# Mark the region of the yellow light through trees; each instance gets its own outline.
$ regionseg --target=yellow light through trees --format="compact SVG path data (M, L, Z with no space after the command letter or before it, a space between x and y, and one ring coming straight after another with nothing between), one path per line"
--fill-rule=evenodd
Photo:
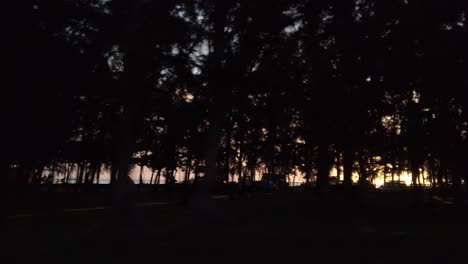
M383 166L377 166L380 168L376 172L375 177L369 179L377 188L381 187L386 182L392 181L391 176L388 172L384 181L384 170ZM402 171L400 175L396 174L393 177L395 181L399 181L409 186L412 184L412 176L411 172L407 171ZM420 168L420 178L418 182L427 186L430 185L430 181L428 179L429 176L426 170ZM333 166L330 171L329 175L333 176L337 176L338 180L341 181L343 180L343 166L340 166L340 173L341 174L337 175L337 170L336 166ZM352 175L352 179L353 183L357 183L359 180L359 172L353 171ZM392 167L391 164L386 165L390 168ZM380 160L380 157L373 158Z
M412 174L406 171L404 171L400 177L400 180L404 182L408 185L411 185L412 181Z
M301 139L303 138L298 137L296 140L296 143L301 144L305 144L305 140Z
M183 100L184 98L185 102L190 103L192 102L194 98L193 94L189 93L187 93L183 95Z

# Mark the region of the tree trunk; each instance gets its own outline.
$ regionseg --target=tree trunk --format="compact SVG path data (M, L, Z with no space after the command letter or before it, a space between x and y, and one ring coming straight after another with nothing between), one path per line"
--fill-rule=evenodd
M396 165L392 164L391 177L391 181L394 182L395 180L395 166Z
M84 175L86 168L87 167L85 162L83 162L79 167L79 172L78 177L76 183L77 184L82 184L83 182Z
M361 151L359 157L358 164L359 162L359 182L362 183L366 181L367 180L366 165L365 156L364 151Z
M99 184L101 171L102 164L99 164L97 168L95 176L96 178L96 184Z
M227 183L229 180L230 163L231 147L231 133L230 124L228 124L226 129L225 142L225 146L224 165L224 179Z
M183 203L187 205L190 194L190 188L189 184L190 172L191 159L188 157L187 156L186 169L185 167L184 184Z
M153 180L155 172L155 170L153 167L152 171L149 183L150 185L153 184Z
M251 166L250 168L250 172L252 179L253 182L256 180L255 175L256 177L255 172L255 166Z
M421 176L420 176L422 180L422 185L424 186L427 184L425 182L426 180L424 176L424 170L423 168L422 172Z
M246 178L245 180L245 176L246 175L242 176L242 170L243 166L242 161L242 152L239 153L238 162L238 173L239 179L242 179L242 188L246 187L245 186L246 181L245 183Z
M142 185L143 183L143 176L144 166L143 161L140 165L140 169L139 180L139 184Z
M93 183L97 168L98 165L94 162L92 163L91 163L86 174L85 180L86 184L93 184Z
M185 173L184 179L185 183L188 183L190 176L190 171L191 159L189 158L187 158Z
M336 161L337 180L339 181L343 180L341 178L341 154L338 150L337 154Z
M436 186L436 177L437 179L435 164L436 163L432 162L431 167L431 172L430 176L432 188L434 189Z
M414 164L415 162L414 166L412 163L411 167L412 179L412 183L413 187L415 187L420 184L418 182L420 176L419 173L419 168L415 161Z
M160 170L159 168L156 176L156 185L160 185L160 181L162 169L161 167Z
M209 116L210 122L207 134L207 149L205 159L205 164L206 168L205 173L205 180L201 187L203 192L207 192L214 187L217 177L218 170L217 161L220 147L220 143L222 131L223 118L225 118L226 98L224 90L226 89L223 76L224 76L223 64L222 63L225 53L225 31L227 8L226 4L224 0L216 0L214 3L214 28L213 51L212 58L209 69L209 82L208 86L210 94L213 98L209 111Z
M44 163L41 162L38 167L35 171L33 177L33 183L36 184L40 184L41 182L42 176L44 169L45 166Z
M347 188L351 187L352 183L352 169L354 157L353 152L350 146L346 146L344 150L343 156L344 174L343 185Z
M318 168L317 183L317 187L320 193L327 193L328 191L329 180L328 161L328 151L329 145L325 143L321 142L318 148L318 159L317 166L318 164L317 170Z
M148 155L148 150L146 150L144 156L145 157L141 157L140 164L140 174L139 183L140 185L143 184L143 174L145 163L145 161Z
M69 167L66 174L65 179L65 183L69 184L69 180L72 173L75 167L75 164L73 163L69 163L68 167L69 165Z

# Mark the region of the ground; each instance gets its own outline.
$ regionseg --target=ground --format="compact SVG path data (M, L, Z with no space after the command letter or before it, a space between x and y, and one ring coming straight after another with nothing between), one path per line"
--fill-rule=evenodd
M169 200L151 200L151 194L142 195L137 202L138 206L116 212L109 208L99 205L82 208L57 208L29 213L11 211L4 224L4 256L10 260L3 263L28 263L32 261L44 263L166 263L209 262L238 263L242 262L333 263L353 262L364 263L467 263L466 253L467 243L467 210L465 206L458 207L448 203L432 202L422 197L398 193L376 193L358 197L346 197L330 195L326 201L308 193L279 193L234 197L212 197L207 200L193 200L187 204L180 203L176 198Z

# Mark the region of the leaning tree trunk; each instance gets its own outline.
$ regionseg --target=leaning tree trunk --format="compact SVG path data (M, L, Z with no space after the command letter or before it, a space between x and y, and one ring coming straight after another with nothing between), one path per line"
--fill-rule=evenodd
M154 174L155 174L155 170L153 167L151 174L151 175L149 183L150 185L153 184Z
M162 169L161 167L160 170L159 168L156 176L156 185L160 185L160 182Z

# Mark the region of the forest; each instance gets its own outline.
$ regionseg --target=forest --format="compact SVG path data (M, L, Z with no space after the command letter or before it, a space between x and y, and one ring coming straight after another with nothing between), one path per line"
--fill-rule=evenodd
M145 166L152 171L151 184L173 178L176 170L185 172L185 180L203 174L213 181L240 181L244 177L255 177L255 172L295 174L305 181L316 181L319 189L326 189L331 168L335 168L344 185L352 185L352 175L356 174L360 182L372 181L378 176L393 180L404 172L411 176L411 185L429 185L442 188L466 189L467 119L465 108L468 102L464 92L467 82L467 27L465 23L468 6L463 0L450 2L413 0L391 1L356 0L352 1L230 0L125 1L120 0L44 1L37 0L7 2L4 27L9 38L4 40L5 87L2 94L2 144L1 173L10 185L43 184L45 171L62 174L61 182L67 183L73 170L76 184L94 184L104 169L109 172L111 184L127 179L131 166Z
M0 100L0 146L1 215L10 263L31 263L27 258L48 263L167 263L185 263L212 259L218 262L298 262L302 259L328 259L324 263L357 261L363 263L466 263L468 175L468 48L468 0L59 0L2 1L2 85ZM262 188L261 182L283 176L289 188ZM403 183L404 189L381 188Z

